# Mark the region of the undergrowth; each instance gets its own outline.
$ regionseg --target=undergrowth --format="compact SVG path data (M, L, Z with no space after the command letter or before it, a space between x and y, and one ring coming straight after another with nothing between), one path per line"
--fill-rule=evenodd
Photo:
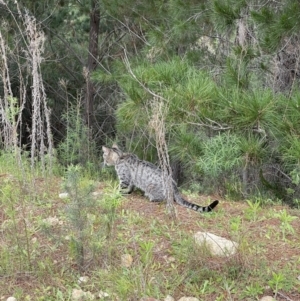
M19 176L19 166L12 164L13 160L8 154L0 158L0 213L1 222L0 283L0 298L15 297L19 300L71 300L75 289L88 292L97 299L99 295L107 294L106 300L139 300L144 297L152 297L162 301L169 294L177 300L183 296L193 296L201 300L258 300L263 294L285 295L300 293L298 276L300 267L299 254L299 212L279 205L262 204L262 199L245 203L237 202L221 202L215 213L202 215L177 206L178 220L168 219L163 205L149 203L144 196L134 193L130 197L119 194L117 183L113 181L99 182L83 169L75 164L68 167L63 179L52 176L45 178L31 175L30 162L26 164L26 159L22 158L24 177ZM222 257L213 256L207 248L196 244L192 235L198 231L207 231L233 240L239 244L236 254ZM193 194L186 197L197 200L199 195ZM58 198L61 192L67 193L64 198ZM124 254L128 261L126 265L123 261Z

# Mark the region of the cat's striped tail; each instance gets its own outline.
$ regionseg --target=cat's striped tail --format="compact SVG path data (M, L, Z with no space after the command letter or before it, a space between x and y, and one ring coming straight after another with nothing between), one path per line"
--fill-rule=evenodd
M177 190L177 194L175 190L174 196L175 202L182 206L193 210L199 212L208 212L212 211L218 204L219 202L220 201L216 200L209 205L207 206L200 206L189 202L182 198L178 191Z

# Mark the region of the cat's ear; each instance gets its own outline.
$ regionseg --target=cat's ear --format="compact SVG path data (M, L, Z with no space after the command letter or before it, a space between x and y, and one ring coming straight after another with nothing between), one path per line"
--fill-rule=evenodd
M120 149L116 143L115 142L112 146L112 148L114 148L120 150Z
M109 148L105 147L107 146L102 146L102 149L105 154L107 154L109 152Z

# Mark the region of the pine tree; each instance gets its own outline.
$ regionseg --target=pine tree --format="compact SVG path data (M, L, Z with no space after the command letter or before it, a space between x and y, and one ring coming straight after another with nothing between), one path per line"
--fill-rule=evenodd
M295 190L295 194L286 198L290 200L298 195L294 186L300 170L297 158L297 140L299 136L298 96L299 84L299 22L299 0L261 2L257 0L217 0L185 1L179 0L125 1L105 0L98 3L101 14L97 63L99 67L91 76L97 94L94 99L96 125L95 138L100 142L117 139L128 149L153 162L157 161L154 139L149 130L149 119L151 115L151 100L157 95L168 102L169 109L166 119L166 137L172 160L182 162L190 181L197 183L205 178L209 182L213 175L201 165L201 156L211 156L206 163L213 164L214 156L208 153L206 147L218 143L225 153L232 148L223 137L230 137L236 142L238 163L226 161L226 155L220 162L221 168L215 170L216 183L222 183L224 190L235 181L241 182L242 194L250 193L254 186L267 190L275 183ZM47 94L52 102L53 118L58 117L57 133L60 125L65 127L60 120L61 114L78 99L78 92L85 84L82 68L88 56L89 12L91 2L75 2L66 0L58 2L59 9L54 9L54 2L48 0L47 5L30 1L22 2L34 14L39 14L47 36L45 53L48 59L41 71L45 74ZM224 175L233 174L232 183L224 182ZM4 11L4 17L13 24L13 19ZM10 36L16 36L11 28ZM59 86L57 78L62 79ZM233 168L224 168L227 164Z

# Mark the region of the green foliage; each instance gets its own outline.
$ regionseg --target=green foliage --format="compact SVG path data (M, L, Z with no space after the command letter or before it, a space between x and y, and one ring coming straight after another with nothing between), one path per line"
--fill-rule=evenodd
M232 171L236 167L241 165L242 160L240 154L240 149L238 145L239 138L236 136L225 134L220 134L208 140L203 143L203 155L198 159L197 166L205 175L213 178L217 178L223 173Z
M3 245L2 248L0 258L0 272L8 275L17 271L27 271L32 269L34 257L33 256L33 247L30 241L31 229L26 223L26 219L31 216L26 216L26 208L28 200L23 193L21 183L14 183L8 177L0 187L0 195L1 197L0 208L3 208L3 214L7 217L5 223L2 224L3 236L9 238L9 245Z
M242 89L247 89L249 86L249 80L250 80L246 62L242 61L240 61L235 58L231 59L229 58L227 59L226 70L224 76L227 85L231 86L235 86Z
M140 130L144 130L144 129L147 125L149 121L149 116L147 112L143 107L142 105L139 105L131 99L127 101L122 103L118 108L117 112L116 113L117 119L118 121L117 128L121 134L127 133L131 133L135 131L139 132ZM135 127L132 126L135 125Z
M171 155L175 160L179 160L185 165L194 164L197 159L202 153L202 144L205 137L205 132L194 132L185 124L180 124L179 126L173 129L172 136L173 137L169 145L169 151Z
M240 232L241 224L241 218L239 217L233 217L235 218L231 218L229 222L230 222L230 226L231 230L234 234L238 234L239 230Z
M258 214L261 210L261 204L259 200L257 199L254 201L247 200L247 205L248 203L249 208L246 209L245 212L246 217L250 220L254 220L252 221L256 222L258 218Z
M286 139L286 143L283 147L283 155L282 157L284 161L288 166L290 168L294 170L297 169L300 164L299 157L300 159L300 142L298 137L296 136L287 136Z
M140 247L141 259L142 264L146 266L150 264L151 266L153 259L153 254L154 242L150 241L144 241L140 243Z
M268 153L268 149L265 145L265 138L264 136L260 137L255 136L250 134L247 138L245 136L240 138L239 145L242 154L243 154L245 162L245 165L250 163L251 165L259 164L264 160L266 159ZM261 134L264 135L264 133Z
M280 127L279 129L282 134L284 133L292 136L296 136L300 134L300 126L299 128L300 122L300 114L299 110L300 102L300 94L298 90L296 89L292 94L291 98L288 99L282 95L279 99L280 101L278 110L282 112L285 112L285 116L284 121L283 119L281 123L279 123Z
M240 16L241 9L245 6L246 2L245 0L237 0L239 1L229 0L223 1L215 0L212 5L212 9L214 16L214 20L216 27L223 30L229 27L234 25L234 23Z
M252 46L247 47L243 47L239 45L239 46L234 47L233 50L234 55L246 64L248 64L252 61L251 60L258 56L258 52L257 54L255 48L251 47Z
M119 190L119 185L114 185L116 186L111 185L104 194L98 202L101 209L101 223L103 230L103 236L107 239L111 239L113 234L114 227L115 221L118 217L117 210L121 202L122 198L122 196Z
M282 236L283 240L286 240L286 234L293 234L296 232L291 224L291 222L296 219L298 218L296 216L292 216L285 210L287 209L284 209L279 212L275 214L275 217L279 218L281 223L280 226L280 228L282 232Z
M90 210L95 208L95 201L92 199L91 194L93 190L93 184L88 182L87 183L83 182L81 172L82 172L80 166L70 165L66 173L66 177L65 188L69 195L70 201L66 212L69 221L74 231L70 238L70 245L69 245L71 254L74 256L79 269L83 272L85 265L85 254L89 246L88 243L88 221L88 213Z
M244 167L245 175L249 167L256 169L256 178L258 178L261 163L272 162L278 156L280 149L286 162L289 153L293 150L290 146L286 137L281 136L282 130L294 131L298 130L292 124L298 120L295 108L298 104L296 96L288 103L285 96L281 94L276 95L269 89L256 89L250 92L248 84L242 88L238 85L234 84L235 78L230 85L230 75L224 83L231 86L229 90L222 87L218 87L208 74L193 67L188 61L173 58L168 61L150 63L143 61L136 67L138 61L134 61L131 67L136 79L125 74L118 81L126 95L126 100L119 105L116 115L119 136L126 140L126 145L134 145L134 151L144 156L143 151L147 148L144 142L139 145L139 141L147 141L148 145L152 143L148 125L152 115L150 103L153 96L150 91L158 95L162 96L168 107L168 114L166 120L167 137L169 142L170 153L173 158L181 161L189 175L194 175L200 171L203 177L213 179L231 171L241 176L241 168ZM227 131L227 142L216 142L215 134L226 137L218 129ZM245 75L248 79L247 64L255 56L249 49L249 57L245 63ZM246 190L248 180L245 176L242 184ZM286 118L282 119L282 109L286 114ZM283 144L278 144L279 139L283 139ZM237 49L236 55L243 55ZM234 72L238 72L235 67L231 67ZM293 153L291 158L298 158ZM235 185L226 181L229 186ZM269 156L270 151L275 157ZM152 154L149 158L156 158ZM271 149L271 145L277 147ZM258 185L258 181L253 186Z
M297 185L297 187L300 183L300 166L298 165L297 164L296 168L293 169L290 173L290 175L292 179L293 184Z
M244 198L243 193L243 184L238 174L230 174L230 175L225 178L227 179L224 179L224 183L225 195L226 199L228 199L234 201L238 201Z
M64 120L67 124L66 133L65 139L59 144L58 149L58 158L61 164L65 166L72 164L79 164L85 167L90 172L95 172L98 168L98 161L96 147L96 143L91 139L90 132L91 130L84 124L84 120L82 118L80 107L78 104L76 107L71 107L63 116Z
M248 207L249 211L239 204L226 202L215 213L195 218L192 212L188 212L184 220L171 221L163 218L163 208L155 208L162 214L145 214L144 206L131 204L133 201L146 202L136 195L124 200L118 191L116 183L96 183L86 176L83 167L70 166L65 176L64 187L69 194L69 198L61 199L56 195L60 187L60 179L54 177L49 180L39 177L35 182L23 181L17 177L18 170L6 165L7 156L0 163L1 176L0 189L0 206L2 215L0 265L1 276L0 281L1 293L6 296L12 295L22 300L69 300L74 288L81 289L94 299L99 295L99 286L112 297L122 300L138 300L144 296L150 296L162 301L168 294L177 299L182 295L196 296L203 299L235 299L255 299L263 293L263 289L268 286L276 293L283 291L292 295L297 292L298 258L294 243L300 237L294 225L299 225L297 220L291 220L291 214L288 210L280 212L270 206L266 208L257 206L263 203L262 197ZM239 246L237 254L221 259L210 255L206 247L195 245L190 225L195 224L202 229L212 228L212 232L224 231L239 239ZM286 237L293 234L293 241L282 241L282 237L274 226L274 213L279 214L279 222L286 220L294 228L294 232L286 231ZM30 277L35 276L34 289L27 290L27 281L19 281L21 277ZM133 260L130 267L123 266L120 260L124 254L130 254ZM282 254L278 254L284 247L289 251L288 263L282 266ZM76 267L81 261L82 246L84 262L80 271ZM80 276L88 276L87 282L79 281ZM195 144L195 152L201 151ZM273 254L272 258L268 257L269 251ZM118 210L121 200L123 207ZM26 173L30 176L30 168Z
M272 9L265 6L259 11L251 11L251 15L254 20L258 23L260 24L264 24L264 26L269 25L273 22L274 22L275 14L273 10Z
M276 99L273 94L270 90L258 90L250 93L248 92L239 94L240 98L235 100L232 104L232 109L234 110L235 116L231 116L233 117L232 123L239 128L243 128L250 129L250 127L260 127L263 131L266 127L271 130L275 127L278 121L277 119L278 117L276 113Z
M281 272L275 273L277 272L272 272L272 277L268 282L268 283L272 290L273 289L275 300L279 291L280 290L287 290L292 286L292 282L289 279L288 275L285 275L285 273L280 271Z
M263 294L264 290L264 286L263 288L260 283L251 283L249 286L248 284L242 294L243 298L248 297L249 297L253 298L258 299L259 295Z
M203 116L208 110L205 104L209 106L211 99L215 97L215 85L205 73L198 71L194 68L188 65L186 61L174 58L168 62L158 62L154 64L145 63L133 69L133 72L141 83L145 84L149 89L158 95L163 96L168 106L167 125L169 139L172 140L172 136L178 141L175 137L181 133L176 129L172 130L172 123L176 121L176 123L180 122L185 123L186 118L191 119L190 114L192 109L200 112L204 109ZM152 115L150 104L152 96L139 85L134 79L124 75L119 82L127 96L127 100L120 104L116 112L117 120L117 128L120 135L125 134L136 135L140 132L140 140L148 131L148 124Z
M66 173L66 177L64 185L69 197L69 203L66 209L66 216L70 225L69 242L69 252L75 260L80 271L84 271L86 267L87 262L92 260L96 262L103 261L104 255L109 263L111 259L110 248L106 243L111 238L114 228L115 221L117 216L117 208L120 204L121 196L117 187L112 187L108 193L95 191L95 183L83 175L83 169L79 166L70 165Z
M284 50L292 53L291 59L297 61L297 44L300 26L299 1L269 1L264 5L251 1L240 0L188 1L177 0L167 1L158 0L145 2L106 0L98 3L101 11L99 64L92 76L95 85L100 84L94 99L95 116L98 122L97 141L118 140L129 150L155 163L156 157L153 138L149 130L149 122L152 114L150 104L154 94L161 96L169 110L166 119L167 138L171 156L182 163L186 174L199 181L201 175L204 179L226 174L226 186L237 198L250 187L245 187L265 163L275 165L281 175L279 186L290 190L290 197L298 198L299 152L297 142L300 132L299 98L296 79L288 96L277 91L275 86L277 71L285 65L276 58ZM52 1L43 4L26 0L19 5L22 11L26 9L39 20L45 35L45 60L41 66L47 94L53 114L54 141L59 141L58 158L63 165L80 164L94 172L97 167L97 152L92 137L81 118L82 112L76 105L78 90L82 90L86 84L84 68L86 64L90 15L90 2ZM3 9L3 21L0 25L12 51L8 59L13 91L11 96L14 104L10 116L14 116L23 101L16 98L23 93L18 89L24 84L27 91L32 82L24 71L23 40L18 38L19 31L24 32L24 24L20 24L7 9ZM238 146L224 144L225 151L216 150L216 156L208 154L207 145L214 147L214 138L226 132ZM118 121L108 129L101 121L114 119ZM6 4L15 12L15 2L10 0ZM241 173L250 173L250 167L254 173L241 180ZM24 114L30 113L30 98L24 110ZM230 149L238 152L237 157L230 156ZM267 179L272 186L277 185L276 181ZM124 64L124 53L130 65ZM204 154L206 163L199 160ZM260 189L256 180L252 184ZM116 103L120 104L115 112Z
M260 12L256 11L251 11L251 15L255 22L258 24L260 31L259 33L262 38L261 46L267 51L275 51L280 45L284 41L284 37L290 37L299 30L300 23L299 22L299 8L300 10L299 2L290 0L289 1L283 2L281 7L276 11L270 7L264 7Z

